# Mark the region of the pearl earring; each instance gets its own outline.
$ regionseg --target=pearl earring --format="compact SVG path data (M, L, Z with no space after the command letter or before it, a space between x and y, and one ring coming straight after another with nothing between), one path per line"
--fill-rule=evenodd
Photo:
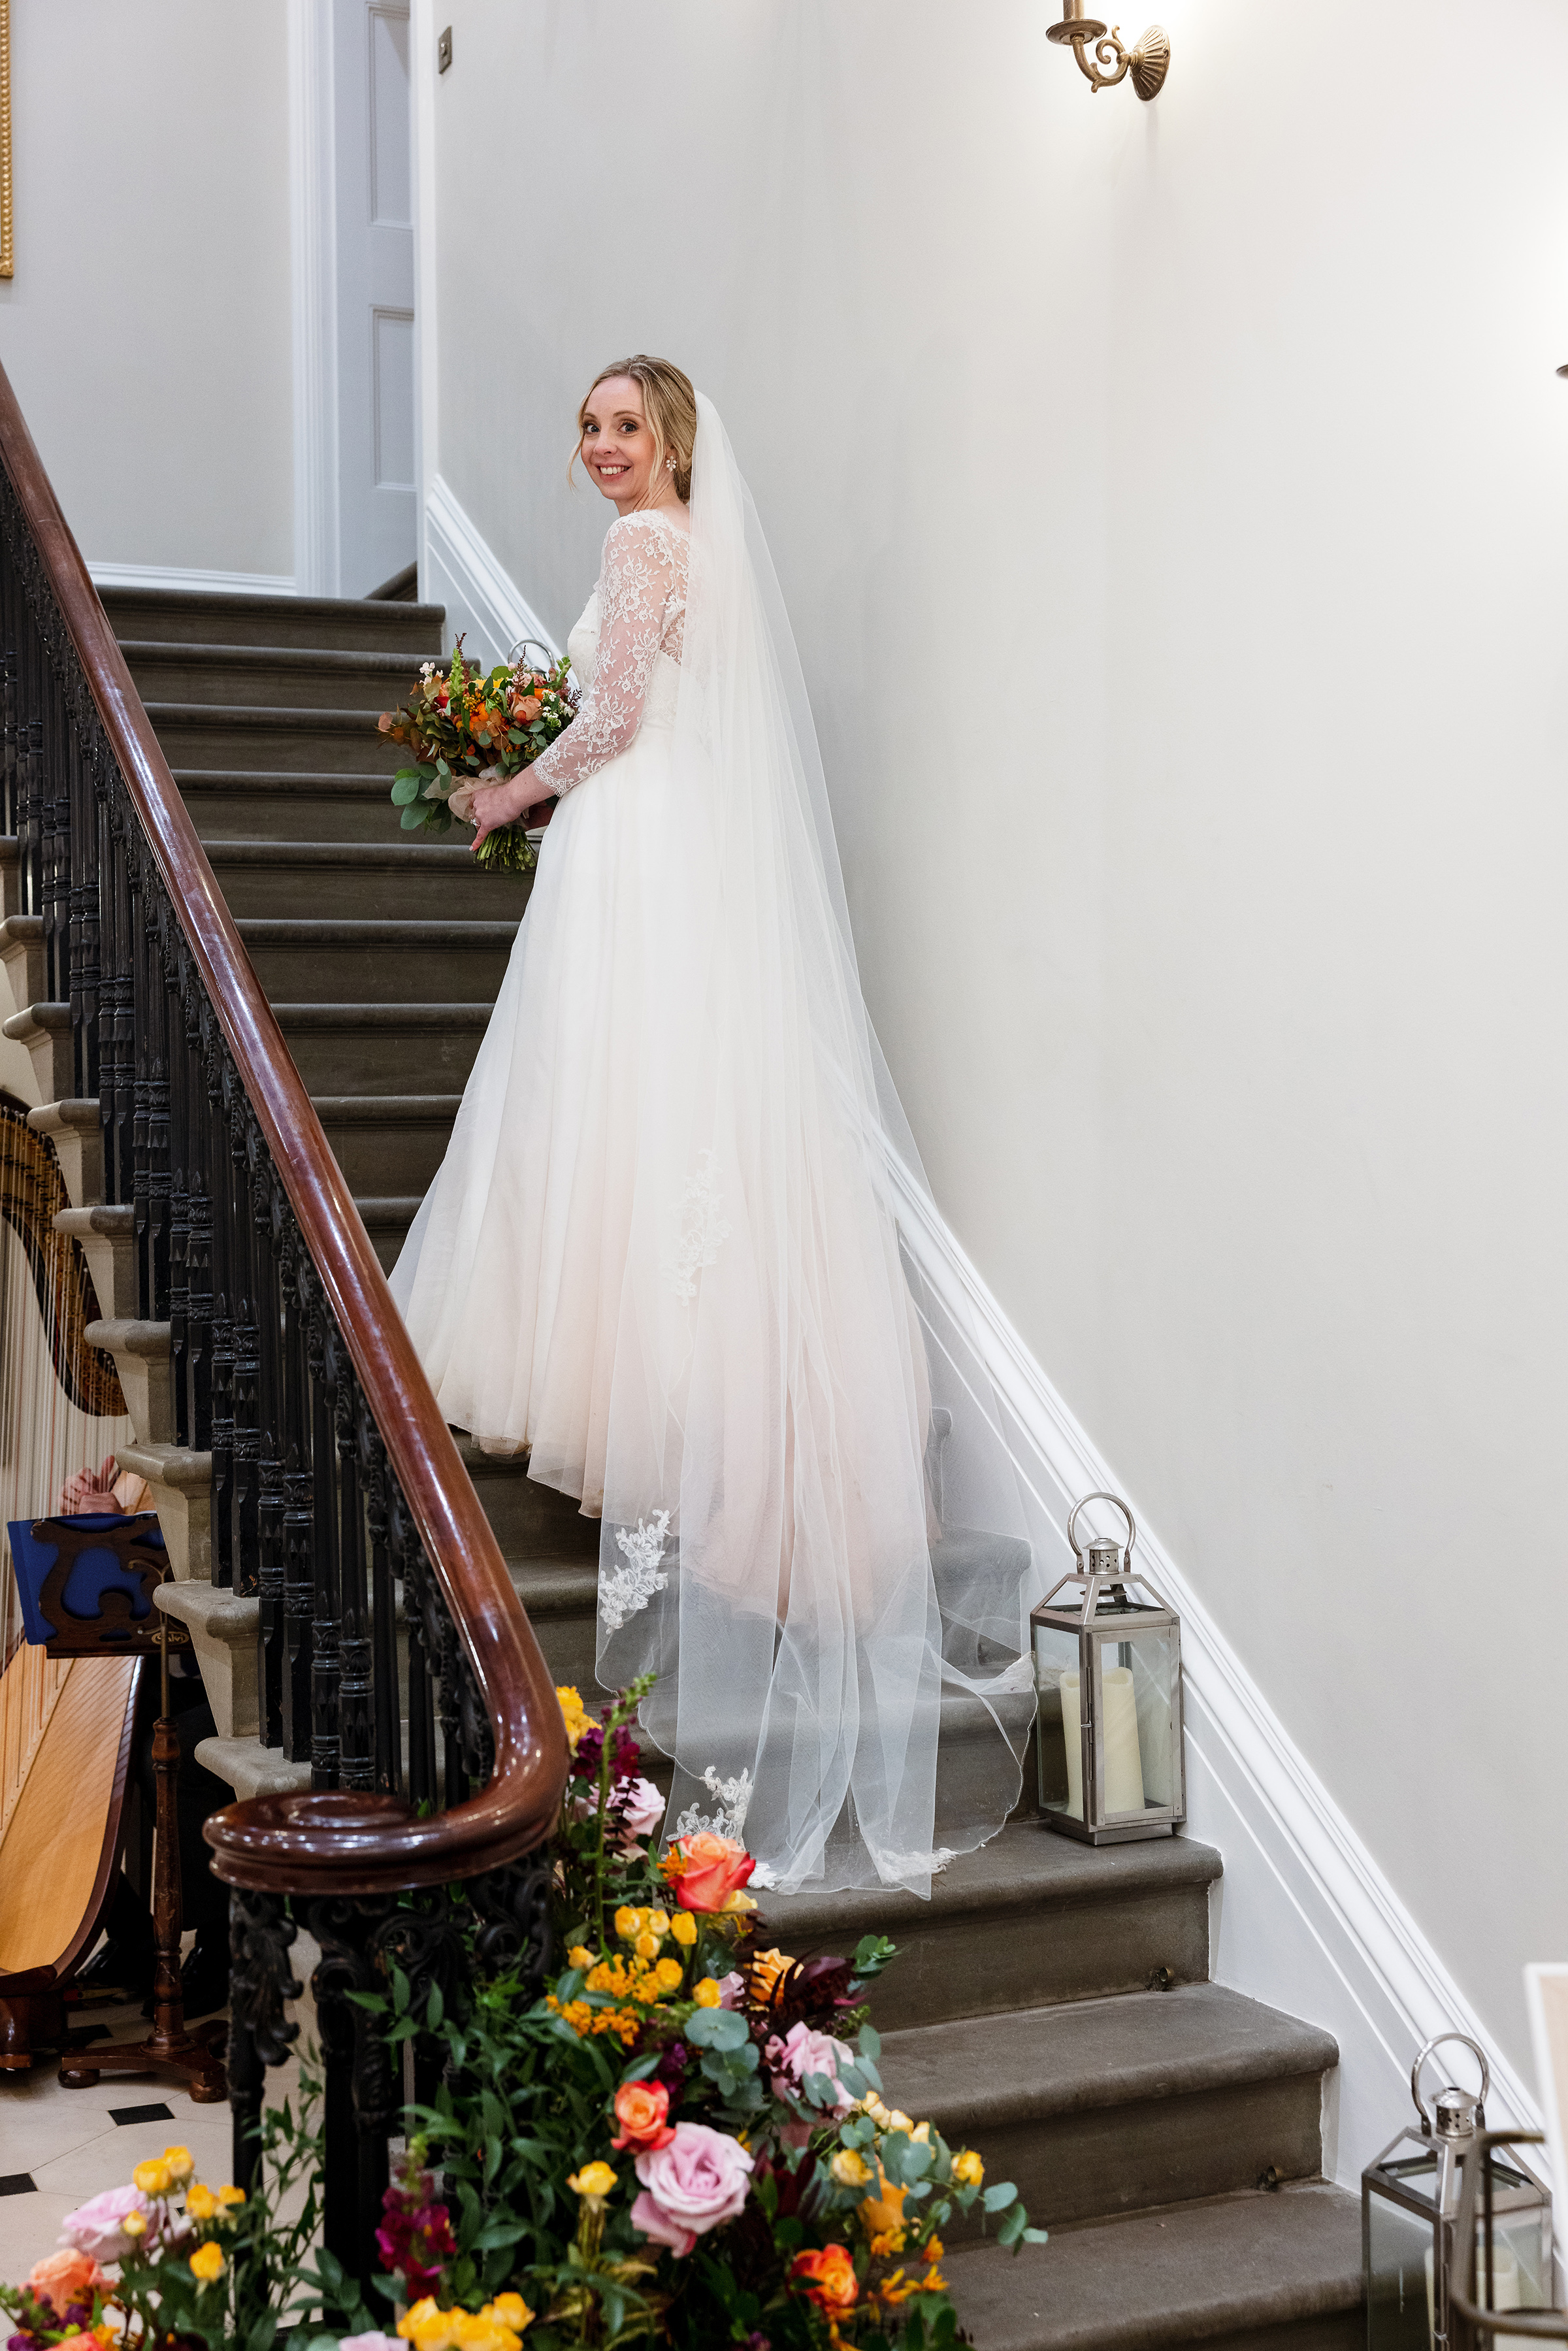
M667 456L665 461L667 470L673 472L675 468L675 461L673 456Z

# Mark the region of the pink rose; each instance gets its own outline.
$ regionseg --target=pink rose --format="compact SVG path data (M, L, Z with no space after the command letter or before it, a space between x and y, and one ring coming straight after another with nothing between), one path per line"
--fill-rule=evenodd
M765 2049L766 2061L775 2069L775 2090L781 2095L787 2091L801 2096L805 2080L811 2075L824 2075L838 2085L840 2064L852 2064L853 2053L846 2044L832 2036L812 2032L803 2022L795 2024L784 2038L771 2037ZM838 2120L849 2113L853 2102L849 2096L843 2096L824 2113Z
M633 1836L644 1836L654 1828L664 1813L666 1801L655 1785L644 1778L637 1777L632 1783L622 1814L625 1828Z
M644 2189L639 2193L631 2210L630 2217L632 2226L654 2242L667 2246L679 2257L689 2253L697 2241L696 2232L671 2219L662 2209L649 2191Z
M696 2237L737 2216L744 2205L754 2159L734 2138L699 2124L680 2121L668 2146L638 2156L634 2168L646 2194L638 2198L632 2215L634 2225L680 2254L689 2252Z
M123 2261L131 2249L133 2240L126 2235L120 2224L126 2213L135 2210L152 2220L153 2208L147 2197L134 2186L127 2185L102 2191L63 2220L60 2241L103 2263Z
M746 1991L746 1978L739 1970L733 1970L717 1980L720 1996L719 2006L732 2011L739 2009Z

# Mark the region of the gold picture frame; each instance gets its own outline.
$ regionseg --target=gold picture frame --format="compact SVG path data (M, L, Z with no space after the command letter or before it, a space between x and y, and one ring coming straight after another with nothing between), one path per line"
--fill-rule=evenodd
M0 0L0 278L10 279L14 274L14 216L13 195L10 0Z

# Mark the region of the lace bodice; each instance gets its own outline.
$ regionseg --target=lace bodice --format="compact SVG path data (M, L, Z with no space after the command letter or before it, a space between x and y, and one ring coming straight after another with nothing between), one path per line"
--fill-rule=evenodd
M545 781L560 796L627 748L642 726L673 724L683 642L689 562L689 534L657 509L618 517L606 536L598 585L567 644L584 699L574 722L529 769L530 780Z

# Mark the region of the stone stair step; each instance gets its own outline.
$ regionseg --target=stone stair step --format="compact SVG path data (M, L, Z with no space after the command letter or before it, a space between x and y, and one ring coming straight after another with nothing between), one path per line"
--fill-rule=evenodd
M222 839L382 842L402 840L398 810L390 800L388 773L252 772L221 769L181 769L174 777L202 840Z
M486 919L504 914L520 914L528 893L515 890L510 877L487 872L463 846L415 844L392 835L384 843L327 843L217 840L207 844L208 858L232 912L240 919L317 914L342 918Z
M1193 1839L1172 1838L1094 1849L1046 1828L1030 1810L979 1850L961 1855L934 1877L929 1899L878 1889L760 1896L770 1941L801 1959L825 1949L851 1951L862 1934L885 1933L899 1946L899 1962L876 1987L873 2011L879 2028L893 2033L936 2022L1145 1991L1163 1970L1172 1985L1206 1982L1209 1965L1209 1895L1223 1868L1219 1854Z
M398 1194L424 1194L440 1166L461 1098L457 1094L391 1095L316 1096L315 1107L350 1191L382 1197Z
M273 1000L314 1000L329 995L361 1001L442 1003L495 998L504 977L531 877L524 877L507 904L517 912L508 918L453 922L288 917L240 919L238 927L262 986Z
M525 1456L505 1457L485 1454L467 1433L454 1432L459 1452L507 1559L599 1560L600 1520L583 1516L575 1499L528 1478Z
M985 2351L1171 2351L1199 2343L1208 2351L1360 2351L1365 2341L1358 2198L1316 2180L1265 2193L1252 2189L1208 2201L1186 2203L1051 2232L1050 2243L1009 2255L994 2245L956 2248L945 2265L963 2327Z
M273 1004L301 1078L311 1093L391 1092L405 1089L412 1075L459 1091L465 1084L493 1008L489 1002L397 1005L350 1003L294 1003L275 998Z
M1322 2171L1322 2078L1339 2060L1333 2036L1214 1983L923 2025L886 2036L881 2065L886 2100L918 2119L929 2118L952 2144L972 2144L984 2155L991 2179L1013 2179L1030 2209L1048 2226L1257 2187L1268 2173L1282 2180L1313 2179Z
M324 599L280 595L246 595L185 590L108 588L100 590L100 599L120 638L208 644L407 652L420 658L438 658L444 617L443 606L373 600Z
M507 1560L508 1573L532 1624L555 1684L577 1687L586 1705L595 1706L601 1698L595 1677L598 1575L596 1561L547 1559L537 1556Z
M420 1195L357 1196L355 1204L384 1271L392 1271L420 1204Z
M298 770L361 774L373 770L392 776L407 757L404 749L378 734L372 716L358 709L218 705L197 703L149 702L144 705L172 769Z
M120 639L120 645L144 702L358 711L376 714L404 699L418 674L419 658L401 650L323 650L315 648L183 643Z

